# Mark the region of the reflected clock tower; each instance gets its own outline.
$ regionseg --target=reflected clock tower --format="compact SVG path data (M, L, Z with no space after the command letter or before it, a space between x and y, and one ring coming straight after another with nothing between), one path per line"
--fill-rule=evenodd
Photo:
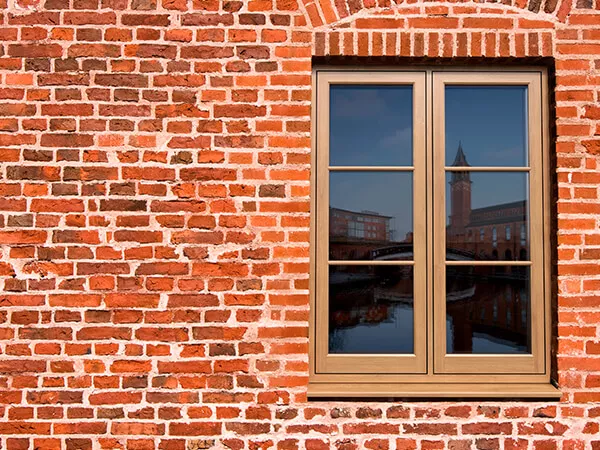
M449 219L448 235L455 237L464 236L466 232L466 228L470 221L471 209L471 180L469 171L451 171L450 192L450 197L451 213ZM462 145L460 141L452 167L469 167L466 157L463 151Z

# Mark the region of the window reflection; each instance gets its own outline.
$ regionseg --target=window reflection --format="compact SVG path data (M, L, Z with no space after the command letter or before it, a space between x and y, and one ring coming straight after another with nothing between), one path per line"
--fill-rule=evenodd
M447 266L446 274L447 353L462 354L524 354L531 353L530 328L529 268L510 266Z
M413 142L413 86L401 85L331 85L330 90L330 166L412 166Z
M413 352L413 270L411 266L370 265L366 266L331 266L329 273L329 353L403 354Z
M530 353L529 312L529 268L522 266L450 266L446 270L447 352L467 354L501 354ZM520 172L480 172L455 170L447 172L447 204L446 257L448 261L527 260L529 252L529 243L527 239L528 218L528 174ZM460 141L453 162L454 167L470 167L465 151ZM480 238L474 241L471 237L476 231ZM519 234L513 233L512 229L519 230Z
M527 153L528 149L527 130L527 86L454 86L450 85L445 87L445 109L446 165L452 165L456 142L462 139L464 145L470 149L469 156L472 166L528 166Z
M397 172L331 172L330 177L329 240L329 260L412 260L413 221L412 174Z
M512 260L523 259L519 256L530 254L526 231L529 225L528 174L521 172L477 172L466 170L464 171L448 171L446 175L447 182L446 189L447 213L446 246L448 260ZM459 142L453 167L470 167L465 151ZM477 241L471 238L475 231L480 235ZM511 232L512 228L520 230L519 236Z

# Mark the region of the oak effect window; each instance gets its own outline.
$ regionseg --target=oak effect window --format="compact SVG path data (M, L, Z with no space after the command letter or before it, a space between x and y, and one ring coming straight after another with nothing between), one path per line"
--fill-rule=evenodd
M548 225L548 140L547 75L544 68L489 70L419 68L403 71L357 71L317 68L314 73L313 232L309 396L496 397L556 397L559 391L550 384L549 230ZM498 230L506 230L505 239L498 239ZM521 233L509 233L512 226Z

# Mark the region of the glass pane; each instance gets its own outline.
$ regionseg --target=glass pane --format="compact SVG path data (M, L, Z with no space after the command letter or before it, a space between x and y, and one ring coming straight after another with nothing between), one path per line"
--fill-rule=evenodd
M446 306L447 316L446 320L447 354L531 354L530 313L530 267L516 266L446 266Z
M446 247L448 260L528 260L530 256L528 235L529 225L529 213L528 174L511 172L446 172Z
M413 354L413 266L401 266L379 265L353 266L330 266L329 275L329 353L399 354Z
M446 165L495 166L528 166L527 156L527 86L446 86L445 91L445 131Z
M412 86L390 85L332 85L330 89L330 165L355 166L412 166L412 135L413 131L412 120L412 105L413 99Z
M412 260L413 201L412 184L412 172L330 172L329 244L329 260Z

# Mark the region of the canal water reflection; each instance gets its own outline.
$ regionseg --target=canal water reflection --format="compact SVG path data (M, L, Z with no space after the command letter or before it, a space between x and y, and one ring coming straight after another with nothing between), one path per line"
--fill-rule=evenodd
M413 353L413 270L411 266L330 266L330 274L329 295L330 299L329 348L330 353L407 354Z
M411 354L414 350L413 269L409 266L340 266L330 266L330 293L329 352L335 354ZM449 268L447 280L447 308L446 329L447 353L478 354L501 354L530 353L529 282L528 268L482 267Z

